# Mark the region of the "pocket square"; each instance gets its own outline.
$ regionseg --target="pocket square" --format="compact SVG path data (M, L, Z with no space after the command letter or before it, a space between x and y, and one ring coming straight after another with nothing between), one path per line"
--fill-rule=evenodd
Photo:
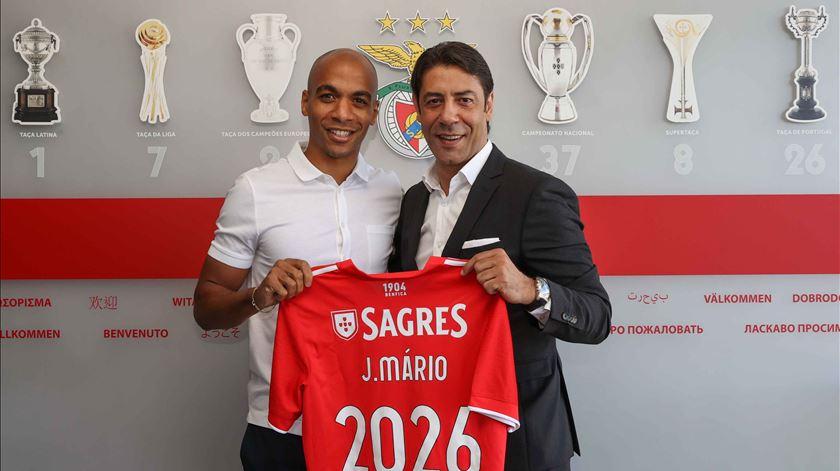
M497 236L492 238L488 238L469 240L464 242L462 246L462 250L476 248L498 243L501 241Z

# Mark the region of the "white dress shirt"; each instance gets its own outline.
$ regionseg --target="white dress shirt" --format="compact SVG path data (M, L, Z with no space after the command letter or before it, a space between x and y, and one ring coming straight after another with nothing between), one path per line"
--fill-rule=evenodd
M484 147L470 159L450 181L448 195L444 193L434 170L434 164L427 169L422 181L430 192L429 201L420 233L420 239L415 260L419 269L423 269L430 256L440 256L450 236L454 226L463 208L472 186L491 153L492 144L489 139Z
M423 269L430 255L440 256L450 236L456 222L463 208L470 191L478 175L485 164L492 150L492 143L488 140L484 147L454 176L450 182L448 195L444 193L434 171L434 164L428 168L423 178L423 183L430 192L429 202L420 232L420 239L415 260L419 269ZM545 325L551 308L551 300L544 306L528 312L539 320L541 325Z

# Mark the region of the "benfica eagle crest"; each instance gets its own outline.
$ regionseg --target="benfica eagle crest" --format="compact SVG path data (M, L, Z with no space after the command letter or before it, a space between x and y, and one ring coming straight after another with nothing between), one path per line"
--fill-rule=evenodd
M405 79L391 83L381 88L378 92L378 98L381 102L380 111L377 122L380 134L388 147L401 156L412 159L425 159L433 156L427 144L417 119L417 111L413 102L409 80L415 64L418 58L425 48L418 42L408 40L404 42L405 48L398 45L358 45L357 47L374 60L395 69L408 71L408 75Z
M425 159L433 156L421 129L409 82L417 61L426 48L420 42L405 39L402 44L370 44L356 45L359 49L376 62L397 70L404 71L408 74L402 79L388 84L378 90L377 98L381 101L377 123L380 134L385 144L400 156L411 159ZM412 27L409 34L426 34L426 24L431 18L423 18L418 10L413 19L403 20ZM448 32L454 34L454 24L460 19L450 16L447 10L443 16L434 18L440 25L439 35ZM391 17L387 11L384 18L377 18L380 27L380 34L385 32L396 33L394 26L400 19Z

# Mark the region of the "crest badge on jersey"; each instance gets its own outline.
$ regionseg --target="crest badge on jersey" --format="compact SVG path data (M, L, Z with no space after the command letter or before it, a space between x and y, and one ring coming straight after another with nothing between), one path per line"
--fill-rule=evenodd
M357 45L357 47L375 61L394 69L406 71L408 76L382 87L378 92L380 107L377 124L381 136L388 147L400 156L411 159L425 159L433 156L420 127L410 85L410 78L417 60L425 49L418 41L404 40L403 46L395 44L373 44ZM410 33L426 34L426 24L431 18L423 18L418 10L414 18L403 20L412 27ZM391 17L387 11L385 17L376 19L380 26L380 34L387 32L396 34L395 24L401 19ZM440 25L439 34L448 31L454 34L454 25L458 18L449 17L448 9L441 18L434 18Z
M357 315L356 310L348 310L332 311L331 314L333 330L337 336L345 340L349 340L354 337L358 329Z

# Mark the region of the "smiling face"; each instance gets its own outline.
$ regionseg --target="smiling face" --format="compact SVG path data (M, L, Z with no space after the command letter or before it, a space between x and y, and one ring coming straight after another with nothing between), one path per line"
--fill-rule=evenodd
M470 74L459 67L450 65L436 65L424 72L419 96L415 97L418 110L418 119L421 123L425 138L436 158L436 167L449 169L447 173L456 173L487 143L489 122L493 112L493 92L489 93L486 98L478 77Z
M302 114L308 117L309 127L309 143L304 154L315 161L334 160L357 157L362 143L368 129L375 121L378 109L376 98L377 82L375 72L369 62L356 52L349 50L338 50L317 59L310 73L307 90L303 91L301 102Z

